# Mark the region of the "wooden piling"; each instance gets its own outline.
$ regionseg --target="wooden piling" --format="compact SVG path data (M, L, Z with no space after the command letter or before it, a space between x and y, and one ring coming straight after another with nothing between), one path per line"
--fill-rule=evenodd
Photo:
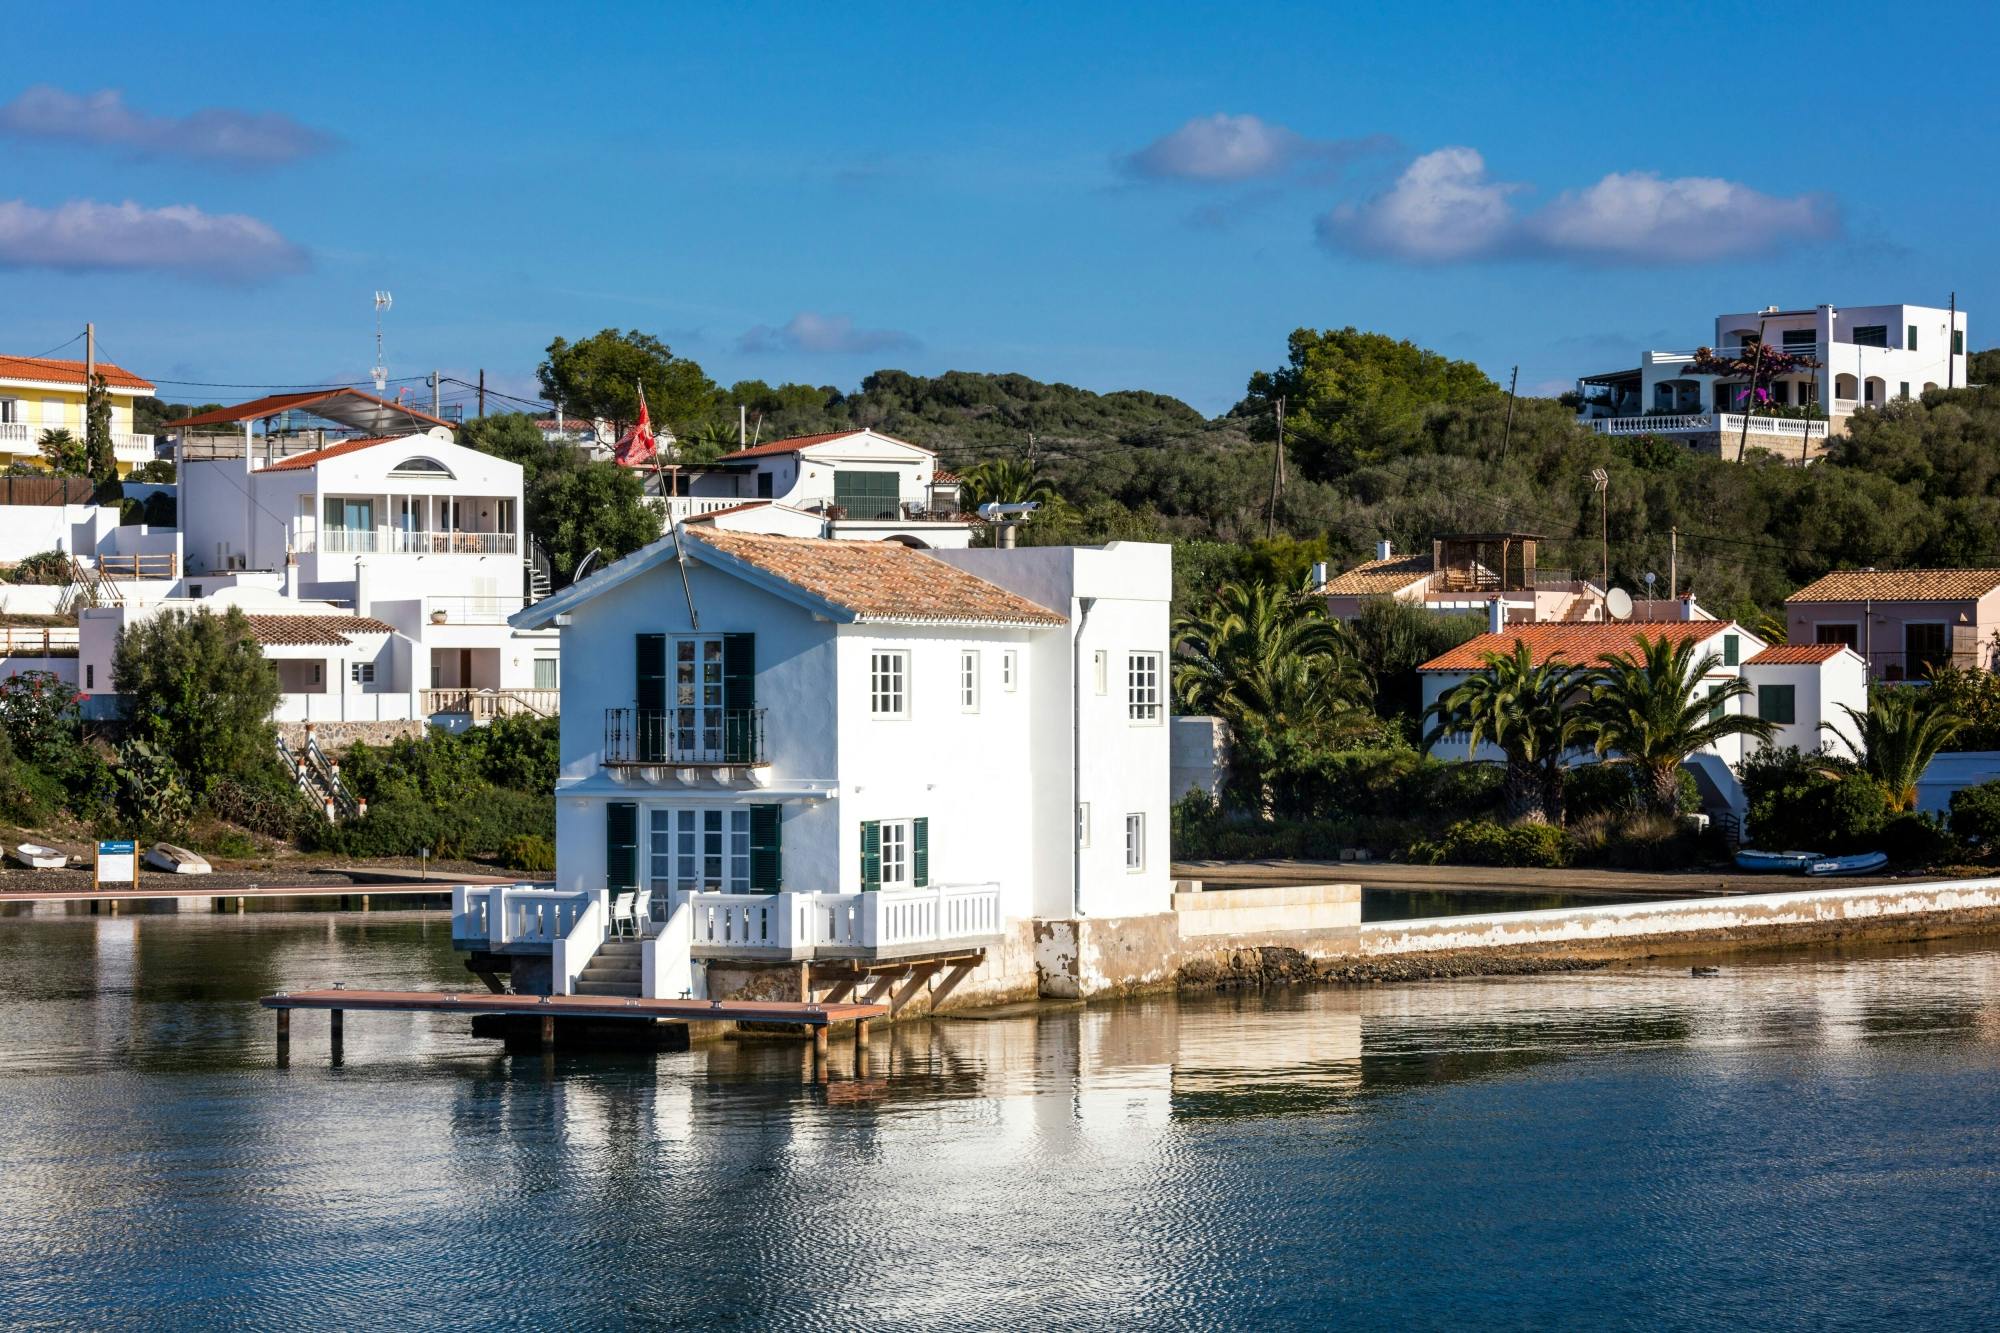
M868 1019L857 1019L854 1026L854 1042L857 1052L867 1050L870 1045L870 1027Z
M275 1009L276 1021L276 1043L277 1061L282 1066L289 1063L291 1010L287 1008Z
M540 1035L541 1045L545 1050L554 1048L555 1043L555 1034L556 1024L553 1016L544 1016L541 1020Z

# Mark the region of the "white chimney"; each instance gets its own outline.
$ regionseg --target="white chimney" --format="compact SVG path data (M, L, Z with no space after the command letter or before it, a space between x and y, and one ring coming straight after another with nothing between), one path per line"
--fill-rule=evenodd
M1696 596L1692 591L1682 597L1682 619L1686 621L1693 621L1699 618L1696 607Z
M354 609L357 616L369 616L371 605L367 561L356 559L354 567Z
M1313 591L1317 591L1325 587L1329 579L1329 567L1327 562L1322 561L1313 563L1311 570L1311 587Z
M1393 546L1390 540L1385 539L1377 541L1376 548L1376 560L1386 560L1391 558L1393 554Z
M1495 596L1488 601L1488 633L1499 634L1505 631L1507 620L1507 610L1502 598Z

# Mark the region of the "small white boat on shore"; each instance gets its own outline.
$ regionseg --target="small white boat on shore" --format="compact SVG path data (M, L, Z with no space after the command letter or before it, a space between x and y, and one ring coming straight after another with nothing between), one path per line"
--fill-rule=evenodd
M145 854L145 862L149 868L169 873L187 875L203 875L211 873L212 867L202 856L187 849L162 842L154 844Z
M1817 859L1805 867L1805 874L1812 877L1826 877L1872 873L1886 866L1889 859L1885 853L1875 852Z
M68 864L69 856L59 849L32 843L25 842L13 848L13 857L21 864L33 870L62 869Z

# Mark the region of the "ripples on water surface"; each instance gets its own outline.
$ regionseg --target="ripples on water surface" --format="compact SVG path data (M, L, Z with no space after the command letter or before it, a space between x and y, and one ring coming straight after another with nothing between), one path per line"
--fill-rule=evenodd
M865 1081L837 1042L831 1085L811 1087L798 1044L730 1043L659 1057L506 1057L450 1019L352 1014L341 1068L329 1066L324 1014L296 1017L291 1069L272 1068L272 1020L253 997L321 981L423 988L464 983L443 915L0 918L0 1323L131 1327L505 1325L1078 1327L1545 1326L1990 1327L1999 1308L2000 941L1730 961L1719 979L1664 966L1545 977L1111 1005L1039 1019L906 1025L878 1035Z

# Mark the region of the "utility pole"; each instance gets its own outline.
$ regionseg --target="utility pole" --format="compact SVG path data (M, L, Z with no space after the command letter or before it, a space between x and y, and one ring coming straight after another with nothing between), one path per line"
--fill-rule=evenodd
M1283 433L1284 399L1281 395L1275 403L1276 437L1273 473L1269 509L1267 515L1267 541L1274 538L1277 505L1284 479L1284 440Z
M1669 585L1670 601L1678 598L1677 579L1678 545L1678 530L1677 525L1670 528L1670 546Z
M430 386L432 390L432 410L431 415L435 417L440 414L439 393L439 372L434 369L430 376Z
M1602 548L1602 592L1607 598L1610 590L1608 544L1608 501L1609 475L1607 470L1601 467L1592 470L1590 477L1600 497L1601 538Z
M1957 333L1956 327L1955 290L1950 295L1948 322L1946 337L1948 389L1955 388L1955 352Z
M486 393L485 382L485 372L482 367L479 371L478 388L478 402L477 413L479 417L483 419L485 412L485 397Z
M747 447L748 428L747 423L747 404L739 404L739 449Z
M1511 424L1515 409L1518 374L1518 364L1511 369L1508 406L1503 436L1503 449L1501 462L1504 463L1508 455L1511 437Z

